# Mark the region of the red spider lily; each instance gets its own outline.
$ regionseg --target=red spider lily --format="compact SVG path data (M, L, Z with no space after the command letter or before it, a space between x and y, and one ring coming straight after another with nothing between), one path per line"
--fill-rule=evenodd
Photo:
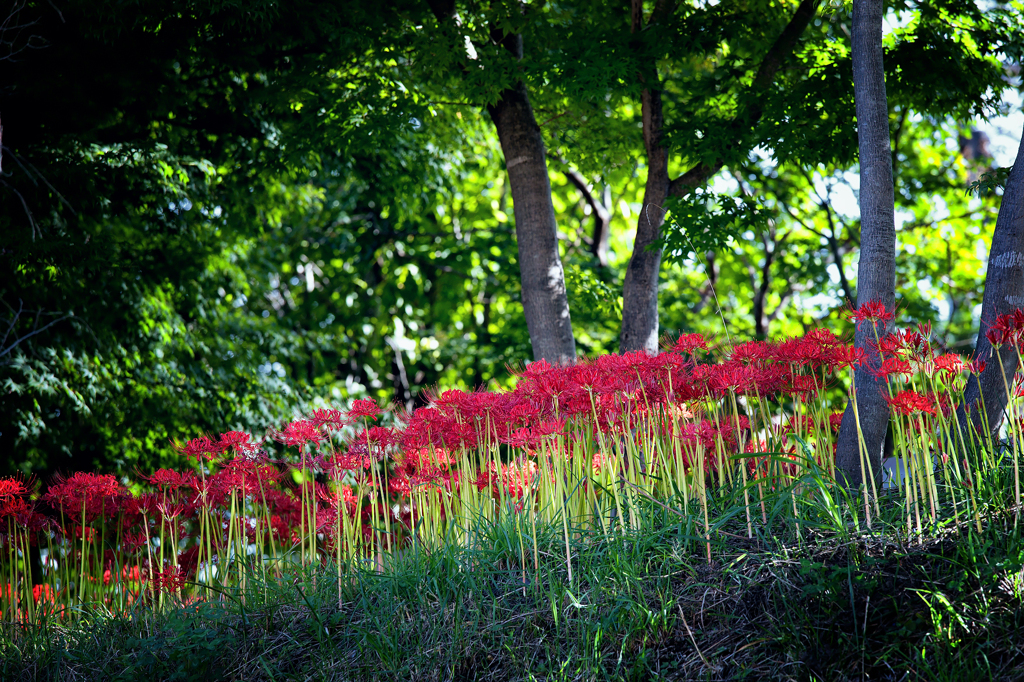
M326 474L333 480L337 480L343 477L346 472L369 468L372 461L369 457L351 450L344 453L337 453L324 458L322 466Z
M307 443L311 443L315 446L319 448L320 443L326 438L314 422L307 420L298 420L288 424L282 431L275 434L275 439L284 444L290 446L296 446L301 447Z
M139 565L131 566L123 566L120 573L118 582L132 581L136 582L140 582L142 578ZM112 582L114 575L111 569L107 568L104 572L102 580L104 585L108 585Z
M523 458L518 458L510 464L501 464L501 472L499 476L495 462L489 463L487 471L480 471L473 484L481 491L489 487L493 498L497 499L502 495L501 487L510 498L519 499L528 491L537 475L538 469L536 462Z
M508 420L513 423L522 422L528 423L538 417L540 413L539 407L527 400L518 400L508 413Z
M878 342L876 347L879 353L884 355L897 356L907 355L914 358L923 359L927 344L925 338L917 331L906 329L894 331L882 337Z
M195 505L188 503L166 502L161 502L156 505L157 511L167 520L173 520L184 514L188 517L195 509Z
M900 360L896 358L886 358L878 368L870 370L873 375L879 377L885 377L893 375L903 375L910 376L914 373L908 360Z
M829 355L828 362L830 369L834 370L846 368L855 368L867 363L867 357L864 349L855 347L851 345L844 344L834 348Z
M1024 311L1019 309L1011 313L998 315L986 333L986 337L993 346L1000 346L1005 344L1020 345L1024 332Z
M246 433L237 431L231 431L221 434L217 445L221 452L226 452L233 449L237 456L251 457L257 454L260 450L260 444L252 441L250 435Z
M763 341L751 341L736 345L730 356L730 359L747 364L759 363L775 357L777 350L776 346Z
M526 427L516 430L506 436L499 438L500 442L514 448L523 449L535 449L540 446L541 438L532 428Z
M187 457L196 459L197 462L204 460L212 460L219 456L223 451L219 443L214 441L207 436L201 436L188 441L185 445L178 448L181 453Z
M829 415L829 422L830 428L834 431L838 431L841 425L844 413L842 412L837 412Z
M936 370L946 372L950 375L959 374L969 367L960 354L947 354L934 359L934 363Z
M408 477L404 475L392 475L388 481L388 488L390 493L397 495L402 498L409 497L411 490L410 481Z
M261 465L252 460L241 458L235 458L226 463L218 473L208 479L209 484L207 489L217 501L222 502L229 497L232 492L237 493L245 497L256 496L265 491L267 486L271 485L280 479L281 473L277 468L269 464Z
M173 593L178 591L185 587L188 583L188 577L181 567L170 567L165 570L154 572L150 584L154 592Z
M831 331L824 329L816 329L810 331L803 337L782 342L774 348L774 359L787 363L818 366L829 363L836 351L844 345Z
M876 301L863 303L860 307L850 310L848 315L851 320L858 324L862 321L868 321L873 322L877 321L886 322L893 320L895 316L894 312L888 311L883 303Z
M71 478L57 480L43 497L44 501L61 510L73 519L78 519L84 509L87 520L92 520L102 515L109 516L116 515L120 508L120 502L128 495L127 491L114 476L77 472Z
M352 424L351 419L337 409L318 409L313 411L310 420L316 427L334 430L341 429Z
M802 394L806 396L820 392L823 388L820 379L814 376L808 375L796 375L789 377L788 381L782 388L783 393L791 395Z
M40 602L51 603L55 603L55 593L52 587L48 584L37 584L32 587L33 599L38 605Z
M692 354L697 350L707 350L708 346L707 342L702 334L696 333L692 334L681 334L673 346L671 350L676 353L681 353Z
M163 490L168 490L184 488L195 488L198 482L197 478L193 472L181 472L165 469L160 469L149 476L142 476L142 478L151 484Z
M28 496L29 490L24 481L14 478L5 478L0 480L0 504L5 504L11 502L16 498Z
M360 399L354 401L352 406L349 411L349 418L366 419L374 419L383 413L374 400Z
M353 448L357 445L363 446L367 455L372 459L379 461L384 459L394 451L400 441L400 435L394 428L374 426L364 430L356 438Z
M28 501L23 498L16 497L0 506L0 518L11 518L15 526L29 533L31 544L35 545L37 541L36 533L46 530L60 530L52 519L37 511L34 503ZM4 527L0 529L0 536L10 528Z
M897 412L904 415L910 415L919 412L923 412L934 415L936 413L934 401L928 397L917 393L911 390L906 390L898 393L892 398L886 397L886 402Z
M315 493L318 499L325 503L329 507L336 510L342 508L346 509L349 514L354 514L358 501L355 493L350 486L345 485L341 485L332 489L322 484L317 484L315 488Z

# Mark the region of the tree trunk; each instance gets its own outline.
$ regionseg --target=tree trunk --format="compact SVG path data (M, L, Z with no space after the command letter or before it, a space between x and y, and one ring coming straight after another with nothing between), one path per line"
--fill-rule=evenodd
M623 296L623 316L620 340L620 352L643 350L651 354L658 353L659 330L658 307L658 284L662 249L648 250L648 246L658 239L665 214L664 206L670 183L668 171L668 151L662 144L663 115L660 90L645 87L641 93L643 128L648 170L642 207L638 219L636 236L624 283Z
M543 359L553 364L570 364L576 357L563 269L558 248L557 230L542 136L531 107L525 83L520 80L501 93L498 102L486 108L496 127L506 164L512 195L524 312L535 360ZM522 35L505 32L497 26L490 31L492 41L502 46L519 61L523 56ZM455 23L455 2L451 0L426 0L438 22L451 26Z
M883 57L882 36L883 0L854 0L852 30L852 56L859 149L860 176L861 252L858 270L857 305L880 301L891 314L895 308L895 241L894 192ZM869 465L876 480L881 475L882 457L889 417L886 379L873 376L872 370L881 364L874 341L891 330L891 321L860 321L857 326L854 344L865 352L868 362L855 370L856 403ZM847 406L838 437L837 468L849 488L854 489L867 479L862 469L856 421L851 404Z
M648 246L658 239L665 214L664 203L669 195L684 196L693 189L702 185L723 166L721 160L709 165L699 164L674 180L670 180L668 173L668 149L663 146L663 119L661 93L655 82L641 91L644 142L647 155L648 171L643 204L638 220L636 236L624 283L623 296L623 315L619 352L642 350L655 354L658 350L659 325L658 312L658 286L662 253L660 249L648 251ZM771 86L778 70L791 52L814 15L817 0L803 0L790 21L763 59L751 87L760 93ZM748 128L758 123L763 111L756 105L737 113L730 126ZM643 28L642 0L631 0L631 30L634 35ZM656 2L651 24L672 11L672 2Z
M969 379L959 416L962 427L966 427L965 409L969 409L976 427L980 429L984 423L981 419L979 397L983 403L991 435L997 432L1007 404L1007 385L1012 390L1018 359L1016 351L1008 344L1000 348L997 355L986 335L997 317L1024 307L1024 138L1022 138L1016 159L1006 183L993 236L988 262L979 333L974 358L988 361L979 379L974 375Z
M568 306L563 267L559 256L557 230L542 136L532 110L524 82L520 81L511 88L502 92L500 100L487 109L495 124L505 159L511 189L520 268L523 305L535 360L543 359L553 364L567 364L576 361L575 345ZM503 40L507 47L512 37L517 58L522 56L521 36L511 36Z

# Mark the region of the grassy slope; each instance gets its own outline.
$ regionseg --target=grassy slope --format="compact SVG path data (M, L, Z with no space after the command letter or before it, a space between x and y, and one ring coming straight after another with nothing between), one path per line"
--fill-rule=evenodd
M821 537L801 544L764 539L752 541L722 534L716 539L712 564L679 525L664 517L639 534L611 542L593 538L573 546L574 586L568 586L564 549L556 528L541 539L539 580L533 580L532 550L526 548L529 584L523 594L521 550L510 528L491 527L474 551L407 552L383 573L358 572L344 585L340 606L333 578L295 578L272 584L243 608L232 600L195 605L168 613L97 619L82 627L31 633L7 628L1 643L0 680L167 679L381 680L820 679L947 680L1024 679L1024 654L1016 634L1023 622L1024 544L1011 519L992 519L981 535L966 528L948 529L935 539L905 544L897 537Z

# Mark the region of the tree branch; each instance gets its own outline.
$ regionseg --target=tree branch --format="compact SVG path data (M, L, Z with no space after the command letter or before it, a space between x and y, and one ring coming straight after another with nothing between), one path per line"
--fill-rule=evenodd
M37 328L17 339L9 346L0 350L0 358L2 358L10 353L22 342L43 332L58 323L73 316L72 314L66 314L52 321L41 328ZM37 315L36 327L38 324L38 313Z
M763 93L771 86L777 73L785 61L793 51L800 37L814 16L818 0L802 0L794 15L762 60L750 89L752 94ZM698 164L670 183L669 192L670 196L684 196L693 189L702 185L724 165L724 160L718 158L713 164ZM741 128L752 129L759 121L763 113L763 107L755 105L738 112L728 124L728 128Z
M608 267L608 252L610 233L610 223L611 217L610 210L595 198L592 186L581 173L567 165L565 161L549 154L550 157L556 159L565 166L564 173L566 177L580 193L585 201L590 207L594 219L591 252L603 267Z

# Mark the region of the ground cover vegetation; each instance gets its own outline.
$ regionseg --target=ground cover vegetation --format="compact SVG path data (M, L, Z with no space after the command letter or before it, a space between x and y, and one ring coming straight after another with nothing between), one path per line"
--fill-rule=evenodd
M525 670L544 678L737 678L774 670L784 677L850 678L961 675L969 668L987 676L1017 675L1024 660L1007 640L1019 620L1024 571L1020 540L1020 378L1009 386L1008 440L993 442L988 425L964 428L954 411L970 376L984 370L954 354L935 354L925 328L898 331L878 340L894 418L894 466L883 482L848 492L835 482L833 452L841 414L831 411L828 387L864 357L823 329L789 341L740 343L716 363L702 335L683 335L670 353L612 355L562 368L534 362L510 392L445 392L392 427L377 426L382 411L373 401L357 401L347 413L323 408L274 434L288 454L278 458L240 431L194 438L181 448L199 471L162 469L140 477L151 491L135 496L112 475L80 473L54 482L35 503L29 481L4 479L5 664L8 675L57 679L108 675L112 665L126 674L369 677L517 679ZM991 341L1018 354L1024 339L1024 312L997 320ZM861 325L887 313L879 305L854 312ZM123 648L96 651L94 644L131 633ZM430 665L409 649L443 653L444 666ZM411 635L425 619L435 625Z
M48 2L17 1L0 26L2 280L0 433L3 517L2 661L6 678L106 678L112 666L131 675L328 678L798 678L1019 677L1021 658L1012 635L1020 617L1020 362L1024 161L997 169L971 122L1006 111L1002 95L1019 87L1021 8L1018 3L816 3L476 3Z

